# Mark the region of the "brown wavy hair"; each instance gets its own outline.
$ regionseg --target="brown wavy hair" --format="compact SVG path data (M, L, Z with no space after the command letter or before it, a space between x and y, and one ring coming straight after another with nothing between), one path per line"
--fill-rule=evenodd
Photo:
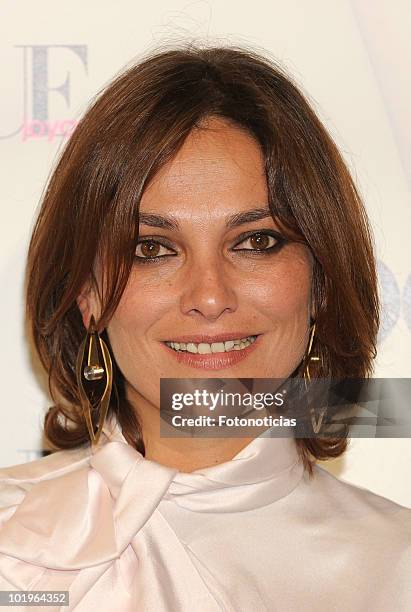
M302 92L280 65L266 54L241 46L213 47L185 44L175 47L155 50L117 76L93 101L59 157L43 195L28 251L26 304L29 333L47 375L53 403L44 417L44 435L56 449L74 448L90 441L81 412L75 373L76 355L86 332L76 300L87 280L97 286L92 267L97 257L102 258L105 283L98 329L104 329L117 307L131 270L138 236L139 204L142 194L158 170L175 155L192 129L209 117L221 117L248 131L259 142L264 156L271 214L290 238L305 243L314 255L313 282L316 330L312 352L321 358L310 367L312 377L365 378L372 373L379 322L379 304L373 241L365 209L342 156ZM108 412L117 416L126 440L144 455L141 427L132 406L126 397L124 379L113 358L115 387ZM315 460L340 456L347 447L347 438L319 438L297 438L298 451L310 475ZM302 375L306 359L292 375ZM105 330L101 337L111 346Z

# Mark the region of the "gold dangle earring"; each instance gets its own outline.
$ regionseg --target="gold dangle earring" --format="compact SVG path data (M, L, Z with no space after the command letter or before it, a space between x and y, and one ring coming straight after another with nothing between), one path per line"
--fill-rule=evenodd
M112 362L107 345L100 336L96 328L94 316L92 315L87 333L79 348L76 365L76 374L82 408L92 445L97 445L107 415L111 393L113 377L112 370ZM95 434L93 422L94 413L98 414L98 428Z
M311 378L309 367L310 361L318 361L321 359L317 356L310 356L314 339L316 324L315 321L311 329L310 333L310 337L308 345L308 349L305 358L309 358L304 369L303 375L305 382L306 389L308 389L307 381L310 382ZM328 408L326 407L321 408L320 415L317 421L315 410L313 406L310 407L311 417L311 421L314 433L319 433L323 420L325 414Z

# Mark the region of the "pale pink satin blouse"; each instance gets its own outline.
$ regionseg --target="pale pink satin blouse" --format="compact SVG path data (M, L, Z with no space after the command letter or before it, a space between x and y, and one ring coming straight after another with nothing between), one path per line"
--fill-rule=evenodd
M98 446L54 453L34 462L0 469L0 590L69 590L69 607L13 607L13 610L74 610L78 612L215 612L311 611L338 612L409 612L411 608L411 510L361 488L343 482L316 465L313 480L304 472L293 438L271 438L267 433L253 440L230 461L185 474L145 458L125 441L118 423L112 418L106 425Z

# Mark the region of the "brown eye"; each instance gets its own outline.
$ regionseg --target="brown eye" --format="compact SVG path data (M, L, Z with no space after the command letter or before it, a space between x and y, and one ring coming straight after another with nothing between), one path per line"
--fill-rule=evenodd
M250 243L252 247L258 250L268 248L270 242L269 238L271 237L266 234L254 234L254 235L250 237Z
M156 240L152 239L147 239L140 241L137 245L135 255L135 259L142 262L146 261L155 260L169 256L172 249L162 244Z
M147 241L142 243L141 244L141 252L144 257L153 257L157 256L160 248L159 244L152 241Z
M279 240L274 236L270 233L260 232L255 232L242 240L241 242L237 244L234 250L255 252L262 251L270 251L279 244ZM247 243L252 247L250 248L238 248L238 246Z

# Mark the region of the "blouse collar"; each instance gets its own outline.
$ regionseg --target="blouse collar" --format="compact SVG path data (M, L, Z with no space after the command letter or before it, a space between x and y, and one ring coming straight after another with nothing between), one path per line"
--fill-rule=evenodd
M192 512L241 512L272 503L291 492L302 478L303 466L298 456L294 438L272 438L264 434L254 439L229 461L214 466L185 473L148 459L127 443L116 420L112 419L105 424L98 446L57 452L36 461L0 470L0 488L5 487L6 507L0 510L0 553L39 566L57 569L76 570L108 562L119 557L153 515L161 503L173 503Z
M123 436L119 423L112 417L103 430L105 438L103 445L119 442L128 446L129 456L164 472L170 480L168 488L164 493L163 498L189 510L197 512L231 512L244 511L270 504L290 493L297 485L303 476L304 468L298 453L296 443L291 431L287 430L285 437L273 437L275 427L270 428L254 439L231 459L211 467L201 468L189 473L170 468L151 460L145 459L143 455L129 445ZM93 466L99 470L105 480L110 483L115 494L120 484L115 476L119 471L112 461L98 461L96 457L99 451L97 449L91 462Z

